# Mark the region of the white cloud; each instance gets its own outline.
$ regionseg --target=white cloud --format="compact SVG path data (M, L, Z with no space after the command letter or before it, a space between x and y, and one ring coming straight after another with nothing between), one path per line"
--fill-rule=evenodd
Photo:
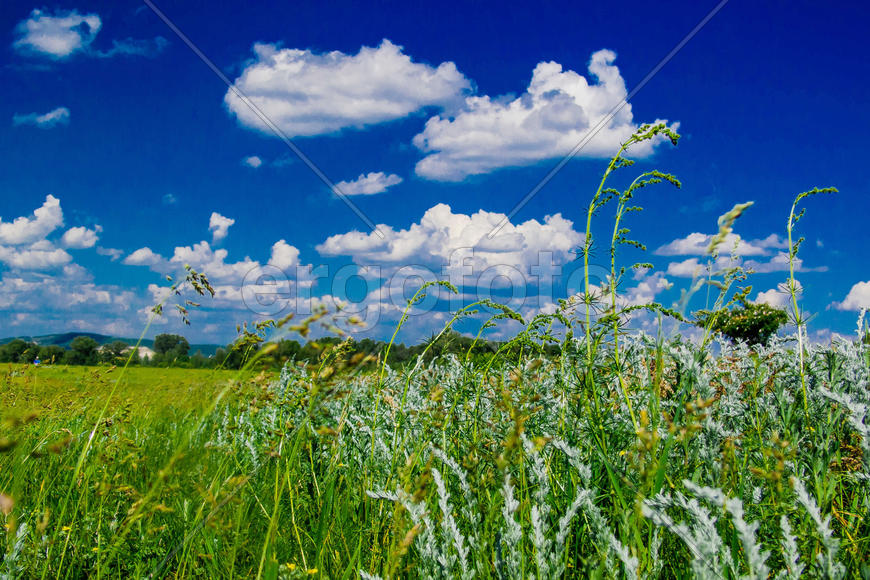
M669 263L666 273L671 276L693 278L701 276L705 272L706 264L701 264L697 258L692 258L681 261Z
M861 309L870 309L870 281L857 282L850 290L844 300L840 302L835 302L830 305L838 310L857 311Z
M759 292L753 302L756 304L764 304L781 309L787 307L791 299L788 284L787 282L783 282L776 287L763 292ZM800 297L803 291L801 283L797 279L795 287L798 297Z
M111 248L107 248L98 246L96 249L96 253L99 255L106 256L110 257L112 261L116 261L124 254L123 250L119 249Z
M249 156L244 158L242 162L245 165L252 168L259 168L263 163L262 159L257 156Z
M719 247L720 254L730 254L736 243L736 256L765 256L770 254L770 250L787 248L787 241L775 234L771 234L765 238L748 241L744 240L737 234L731 233L726 236L725 240ZM690 234L684 238L677 239L660 247L655 251L656 255L670 256L679 255L695 255L699 256L706 255L713 236L696 232Z
M524 274L533 266L539 264L541 252L548 252L564 262L582 243L583 235L573 229L573 223L558 214L546 216L543 223L533 219L517 225L507 223L494 238L489 239L488 234L505 218L504 214L481 210L471 215L453 213L449 205L439 204L426 211L419 222L411 225L408 229L397 230L387 224L378 227L386 235L382 239L374 233L364 233L357 231L331 236L315 249L325 256L348 255L358 264L399 265L442 265L456 259L454 252L461 249L474 248L473 256L469 256L470 266L474 267L478 275L491 266L520 269Z
M356 195L372 195L385 192L390 187L398 184L403 181L400 176L393 174L386 174L382 172L371 172L367 174L361 174L356 180L350 181L341 181L336 184L337 188L344 194L349 196Z
M65 107L60 107L43 114L34 113L24 114L15 114L13 117L13 126L28 125L33 125L39 128L46 129L52 128L58 125L65 125L69 123L70 115L69 109Z
M654 272L643 278L637 286L627 289L619 296L623 301L625 305L643 305L652 303L658 294L671 288L672 284L666 279L664 274L660 272Z
M133 252L123 260L123 264L138 266L156 266L165 263L165 260L158 254L157 254L147 247L143 247Z
M22 21L16 26L15 33L16 39L13 44L14 49L20 53L35 56L42 56L58 60L65 59L78 52L97 58L111 58L117 56L142 56L151 57L160 53L169 44L165 38L158 36L152 39L138 39L128 38L112 41L112 47L106 50L93 49L92 45L102 26L101 18L95 13L81 15L75 10L68 11L57 10L53 14L35 8L28 18Z
M52 195L47 195L45 201L42 206L34 211L32 218L24 217L15 218L12 222L3 222L0 217L0 244L15 245L33 243L43 239L57 228L63 224L63 214L59 200Z
M716 271L728 267L740 266L759 274L785 271L789 269L788 252L783 250L788 248L787 240L773 233L764 238L745 240L735 233L729 233L718 249L720 254L715 265ZM708 248L713 236L696 232L685 237L676 239L658 248L654 253L663 256L706 256ZM669 264L668 275L683 277L692 277L694 272L705 270L707 260L699 261L696 257ZM827 266L805 267L801 258L795 256L794 261L795 271L808 272L827 272ZM730 260L733 253L735 260Z
M76 10L68 11L59 10L53 15L34 8L29 18L19 23L15 31L17 37L12 45L18 52L41 55L56 59L63 59L78 51L87 49L96 37L101 27L101 18L96 14L79 15Z
M12 268L22 270L44 270L58 267L69 263L73 258L63 249L54 247L51 243L44 240L28 246L18 247L0 246L0 261Z
M67 248L78 249L92 248L98 240L99 234L103 228L98 225L92 230L82 226L70 228L64 233L61 239L62 245Z
M309 50L283 49L273 44L254 44L254 55L233 85L244 94L273 122L290 137L333 133L346 128L357 128L402 118L429 106L449 106L470 89L471 84L457 69L453 62L445 62L436 67L415 62L398 47L386 39L376 48L362 47L356 56L334 51L319 55ZM260 119L231 89L223 97L228 110L245 126L269 132L268 128Z
M147 247L140 248L123 260L125 265L146 266L159 273L170 271L181 271L186 264L209 277L219 295L218 299L241 300L241 284L246 276L262 268L261 263L246 256L241 261L233 262L227 261L228 251L222 248L216 249L206 240L187 246L179 246L174 248L172 256L168 259L156 253ZM295 267L299 265L299 250L282 239L272 245L269 264L283 270L292 278L296 277ZM209 229L216 233L224 225L224 234L233 221L214 212Z
M178 201L177 197L171 193L165 193L162 198L162 203L165 205L175 205Z
M746 268L756 273L769 273L789 270L789 260L787 252L779 252L766 262L762 262L755 260L748 260L742 265ZM828 270L828 266L808 267L804 266L802 258L796 256L793 260L795 271L802 272L824 272Z
M56 243L46 238L64 223L60 199L48 194L41 207L37 208L30 217L18 217L10 222L4 222L0 218L0 262L15 270L46 270L70 264L72 258L63 248L57 247ZM74 227L64 233L60 240L60 244L67 248L81 249L91 247L95 244L101 227L97 226L92 230L82 227Z
M713 266L714 274L728 268L739 266L758 274L788 271L789 267L788 252L778 252L766 262L754 259L743 260L739 255L733 261L730 255L720 255ZM673 262L668 265L667 274L678 277L694 277L698 275L705 275L708 262L707 258L702 261L697 258L691 258L678 262ZM827 266L805 267L801 258L794 257L794 267L796 272L824 272L828 270Z
M295 247L288 244L283 238L272 246L270 262L268 263L280 269L285 270L299 265L299 250Z
M255 268L259 267L259 263L247 257L242 261L233 263L225 262L229 252L225 249L213 249L207 241L202 241L191 246L176 247L169 263L181 266L188 264L198 271L204 273L212 280L220 281L227 280L238 281L243 279L248 272Z
M221 215L216 212L212 212L209 222L209 231L213 231L213 243L216 243L222 240L227 236L229 227L235 223L235 220Z
M102 328L114 327L122 331L111 333L117 335L132 335L142 328L129 315L137 305L144 305L144 297L132 291L112 285L95 285L90 274L79 266L69 263L56 273L26 272L7 273L0 277L0 325L19 319L26 322L27 334L38 334L42 332L56 332L60 329L92 330L100 333Z
M572 151L584 138L588 130L593 127L627 96L625 83L613 61L617 57L611 50L600 50L593 54L589 64L589 73L598 81L592 84L583 76L571 70L566 71L556 62L541 62L535 67L530 84L524 94L516 98L510 97L471 96L467 98L461 111L453 116L441 115L428 119L423 132L414 138L415 147L427 154L416 166L416 174L430 179L444 181L459 181L470 175L487 173L502 167L530 165L543 160L562 157ZM637 128L633 120L631 104L626 104L577 154L584 157L610 157ZM634 156L650 155L658 140L637 145L632 151Z

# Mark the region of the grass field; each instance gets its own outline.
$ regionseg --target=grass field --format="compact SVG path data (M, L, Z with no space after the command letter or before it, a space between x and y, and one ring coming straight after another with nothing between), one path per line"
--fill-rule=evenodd
M62 415L70 411L85 414L99 412L114 388L110 406L116 408L128 405L136 415L151 415L169 412L199 410L211 404L215 396L229 383L240 380L252 373L224 370L141 367L132 366L125 370L112 367L5 365L2 375L3 387L0 393L0 406L7 415L23 417L33 413L43 416L50 416L55 413ZM120 379L117 389L115 383Z
M744 346L715 357L685 343L626 339L623 350L631 365L629 401L624 400L612 366L600 365L592 387L583 371L584 349L569 346L553 361L532 356L484 369L453 357L416 369L359 372L336 351L314 368L290 367L275 381L264 375L239 381L235 373L172 369L131 369L97 423L93 423L119 375L118 369L8 367L3 384L3 423L0 485L5 497L6 555L0 570L10 577L358 577L361 572L382 576L557 577L561 574L612 577L767 577L771 570L797 576L860 577L870 545L868 511L866 407L869 370L866 347L850 343L808 349L808 408L802 409L798 362L787 343L750 353Z

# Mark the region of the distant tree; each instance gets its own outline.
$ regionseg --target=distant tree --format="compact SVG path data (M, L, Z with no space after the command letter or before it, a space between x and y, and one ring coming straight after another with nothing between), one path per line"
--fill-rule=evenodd
M223 365L227 357L227 351L223 348L217 348L215 353L212 357L212 360L215 366L218 367Z
M29 343L21 339L15 339L4 345L0 346L0 363L12 363L25 362L21 360L23 354L31 347L32 343Z
M262 360L265 365L276 368L280 368L288 361L292 359L300 360L301 345L297 341L284 339L277 342L274 348L268 355L264 356Z
M19 357L19 362L26 363L33 363L39 354L40 347L35 343L29 343L27 348Z
M197 350L195 354L190 357L190 366L193 368L203 368L208 366L209 360L202 352L201 350Z
M390 351L390 362L401 363L407 362L411 356L411 351L403 342L398 344L394 344Z
M78 336L71 341L70 346L70 350L66 351L64 360L67 364L80 365L92 365L97 363L98 359L98 352L99 344L92 338L85 336Z
M66 349L58 345L47 345L39 348L38 355L43 364L53 364L62 362L66 353Z
M177 362L187 362L190 346L186 338L182 336L173 334L160 334L155 337L154 342L153 349L159 357L159 361L170 364Z
M130 347L128 344L122 341L114 341L111 343L103 346L100 351L100 358L102 362L113 364L125 364L127 357L123 352Z
M240 346L236 344L230 344L227 348L225 357L223 363L223 368L230 369L238 369L242 368L244 364L254 356L258 350L257 345Z
M757 304L745 302L740 306L731 310L708 311L704 310L695 313L696 325L703 327L711 326L712 330L723 334L734 342L743 341L750 345L766 344L782 325L786 323L788 319L787 312L763 303Z

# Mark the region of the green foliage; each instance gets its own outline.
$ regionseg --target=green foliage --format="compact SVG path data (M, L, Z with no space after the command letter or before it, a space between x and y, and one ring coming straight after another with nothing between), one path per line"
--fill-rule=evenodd
M70 349L65 353L64 360L65 364L80 365L92 365L97 364L99 344L92 338L85 336L78 336L70 344Z
M743 341L750 345L766 345L770 339L788 320L788 315L784 310L773 307L763 303L758 304L743 302L740 306L732 309L722 309L714 311L701 310L695 313L697 325L723 334L733 341Z
M153 345L153 349L156 353L161 355L174 354L187 354L189 350L189 343L183 336L172 334L160 334L155 337Z
M32 343L29 343L21 339L15 339L4 345L0 346L0 363L6 363L31 362L24 360L25 353L32 347Z
M125 342L117 340L105 345L100 350L100 361L110 364L119 364L123 365L126 361L125 351L129 348L129 345Z
M153 345L153 349L155 353L155 363L160 364L172 364L189 360L188 354L190 349L190 345L185 337L173 334L160 334L155 337Z
M48 345L39 348L38 355L43 364L53 364L60 363L63 361L66 351L63 347L56 345Z

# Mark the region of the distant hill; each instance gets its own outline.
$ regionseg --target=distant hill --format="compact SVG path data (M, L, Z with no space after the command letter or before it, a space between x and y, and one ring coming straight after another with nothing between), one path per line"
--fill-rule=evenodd
M66 333L42 335L40 336L19 336L4 338L0 339L0 345L10 342L16 339L21 339L29 342L33 342L42 346L56 345L68 349L73 339L80 336L85 336L93 339L101 345L108 344L115 341L122 341L130 345L135 345L138 339L118 337L111 336L88 332L66 332ZM214 354L218 348L222 348L223 345L207 344L191 344L190 353L191 355L200 350L204 356L210 356ZM153 339L142 339L141 345L149 348L153 347Z

